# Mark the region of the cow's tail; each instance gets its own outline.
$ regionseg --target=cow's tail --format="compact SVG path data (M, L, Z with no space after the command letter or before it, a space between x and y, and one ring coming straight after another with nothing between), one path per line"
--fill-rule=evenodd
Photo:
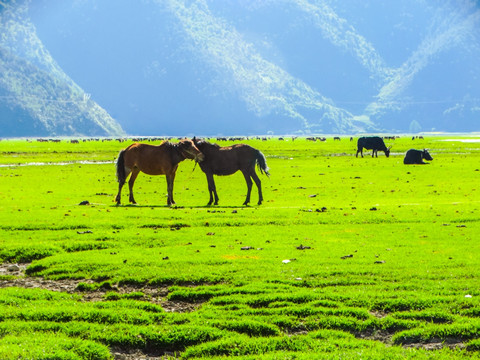
M117 181L121 184L125 183L126 177L124 159L124 157L125 149L120 151L116 162L116 171Z
M261 172L266 174L268 177L270 176L269 169L266 162L266 159L263 153L258 150L256 150L256 161L257 165Z

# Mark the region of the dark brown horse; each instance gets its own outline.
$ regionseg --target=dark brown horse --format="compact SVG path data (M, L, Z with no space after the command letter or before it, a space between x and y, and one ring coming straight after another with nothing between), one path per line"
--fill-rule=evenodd
M206 174L210 199L207 205L211 205L214 200L214 205L218 205L218 197L214 180L213 175L230 175L240 170L244 175L248 189L246 199L243 205L247 205L250 201L250 197L253 179L258 189L259 198L258 202L259 206L263 200L261 186L261 182L255 171L255 164L257 164L261 172L269 176L268 168L266 162L265 156L258 150L246 144L236 144L231 146L221 147L215 144L193 138L194 143L197 147L205 156L204 161L199 164L202 170Z
M187 158L200 162L203 160L204 156L190 139L184 139L175 144L166 141L157 146L145 144L137 143L131 145L125 149L120 151L116 164L117 170L117 179L119 183L119 189L115 200L119 206L121 202L121 191L130 172L131 174L128 184L130 193L129 198L130 203L136 204L133 194L133 188L135 180L139 173L141 171L149 175L166 175L168 196L167 203L171 205L175 204L173 197L173 187L176 171L179 163Z

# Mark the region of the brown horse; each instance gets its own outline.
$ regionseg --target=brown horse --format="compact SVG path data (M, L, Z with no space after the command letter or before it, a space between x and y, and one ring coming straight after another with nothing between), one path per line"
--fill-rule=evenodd
M246 144L238 144L224 147L204 141L193 138L193 142L197 147L205 156L204 161L199 164L202 170L206 174L210 199L207 205L211 205L215 199L214 205L218 205L218 197L214 180L213 175L230 175L240 170L244 175L248 189L246 199L243 205L247 205L250 201L250 197L253 179L258 189L259 198L258 202L259 206L263 200L261 186L261 182L255 171L255 164L257 164L261 172L269 176L268 168L266 162L265 156L258 150Z
M119 183L119 189L115 200L118 206L121 202L121 191L130 172L131 174L128 184L130 193L129 198L130 203L136 204L133 194L133 188L135 180L139 173L141 171L149 175L166 175L168 196L167 203L169 206L175 204L173 197L173 187L176 171L179 163L187 158L200 162L203 160L204 156L189 138L180 141L176 144L166 141L157 146L145 144L137 143L131 145L125 149L120 151L116 164L117 172L117 179Z

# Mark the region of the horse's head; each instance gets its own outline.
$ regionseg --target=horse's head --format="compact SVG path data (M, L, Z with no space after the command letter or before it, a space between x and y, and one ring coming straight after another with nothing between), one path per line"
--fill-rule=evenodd
M196 146L192 140L188 139L184 139L184 140L179 141L178 145L179 151L186 157L184 158L193 159L198 162L200 162L204 160L204 155Z
M200 152L202 152L205 157L205 155L208 151L209 153L210 146L211 144L206 141L205 140L194 137L192 139L193 143L197 148Z
M197 138L194 136L192 139L194 145L199 149L206 143L204 140Z
M216 152L221 147L217 144L211 143L205 140L194 137L192 140L194 144L204 155L209 156L206 154L209 154L213 152Z

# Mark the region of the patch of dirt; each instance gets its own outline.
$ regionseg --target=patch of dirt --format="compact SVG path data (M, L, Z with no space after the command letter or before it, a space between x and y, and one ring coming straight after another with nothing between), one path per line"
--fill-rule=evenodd
M394 334L385 330L377 330L373 331L368 331L360 333L356 333L354 334L356 338L365 340L369 340L378 341L388 345L392 345L392 338Z
M40 277L25 277L25 271L29 264L11 264L5 263L0 265L0 279L0 288L12 287L31 288L38 288L53 291L71 293L75 293L81 295L83 300L87 302L100 301L104 300L104 297L107 292L115 292L121 295L136 292L143 292L144 298L139 300L147 301L161 306L167 312L177 312L181 313L194 311L202 304L194 304L178 301L171 301L167 300L168 290L168 286L158 287L153 287L149 286L141 287L125 286L108 289L101 288L90 292L82 292L77 290L78 283L91 284L96 284L91 280L47 280Z
M381 319L389 315L388 314L388 313L381 311L371 310L373 311L369 311L370 314L375 317Z
M167 360L178 359L181 357L177 357L175 353L168 352L164 352L160 354L152 353L146 354L140 351L136 350L128 350L115 347L111 349L112 356L113 355L115 360Z
M430 341L422 343L406 343L401 345L405 348L410 348L430 350L440 350L443 348L447 347L451 349L465 349L466 347L465 343L461 339L451 338L447 338L444 342L440 339L431 339ZM373 332L369 333L364 333L354 334L358 338L379 341L386 344L392 344L392 338L395 333L393 333L383 330ZM381 311L370 311L370 314L380 319L385 318L389 314Z
M461 339L455 338L447 338L446 340L442 341L443 340L438 338L434 338L425 343L415 343L403 344L403 347L408 348L422 349L429 350L440 350L444 348L456 349L461 350L466 348L465 343Z
M82 292L77 290L78 283L91 284L96 283L91 280L61 280L57 281L44 279L40 277L29 277L25 276L25 271L29 264L14 264L4 263L0 265L0 288L14 287L27 288L31 289L36 288L59 292L74 293L81 295L83 301L88 302L103 301L106 293L114 291L120 295L136 292L142 292L144 296L143 300L159 305L167 312L176 312L180 313L196 311L202 304L194 304L178 301L170 301L166 299L168 292L168 287L134 287L130 286L114 287L110 289L99 289L89 292ZM112 348L111 352L115 360L154 360L177 359L175 353L159 351L154 353L145 353L136 349L128 349Z
M74 293L77 286L80 281L72 280L64 280L60 281L46 280L42 278L25 277L25 270L29 264L4 264L6 263L0 265L0 276L4 277L0 280L0 288L12 287L31 288L38 288L61 292ZM9 276L15 277L11 279L5 277L11 277Z
M407 348L421 349L428 350L440 350L444 348L457 349L461 350L466 348L465 343L461 339L451 338L447 338L444 342L442 339L436 338L437 339L432 339L426 342L412 343L408 343L402 344L402 347ZM393 345L392 338L395 334L394 332L389 332L385 330L375 330L377 331L370 332L358 333L354 334L356 338L361 339L368 340L372 340L381 342L387 345Z

